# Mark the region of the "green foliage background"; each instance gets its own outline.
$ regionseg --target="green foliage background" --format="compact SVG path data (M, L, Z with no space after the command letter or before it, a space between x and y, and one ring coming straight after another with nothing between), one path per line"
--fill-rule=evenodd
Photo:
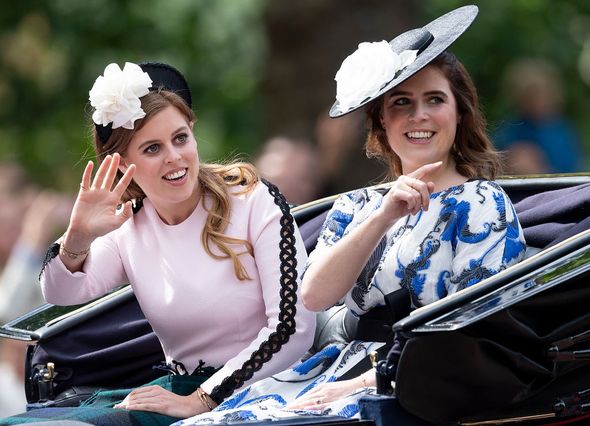
M268 2L282 0L79 0L18 0L5 5L0 16L0 161L15 161L23 165L42 185L59 188L75 188L86 158L91 158L89 117L87 94L94 80L109 62L161 60L175 65L184 72L193 90L198 118L197 134L201 156L205 159L225 158L234 153L253 153L267 135L263 134L264 120L260 87L265 66L268 34L264 31L263 18ZM521 56L538 56L548 58L559 66L564 78L566 93L566 110L581 131L585 145L590 144L590 123L586 118L589 107L588 97L590 42L590 3L586 0L485 0L477 2L482 12L466 37L458 41L452 50L460 56L475 78L492 130L509 111L498 83L503 69L511 59ZM466 2L454 0L424 0L418 2L424 16L416 16L416 22L422 23ZM339 5L354 14L356 1L342 0Z
M218 0L214 1L184 0L165 1L153 0L61 0L43 1L19 0L4 8L0 20L0 160L16 161L24 165L40 183L53 187L71 187L77 182L86 159L92 156L89 120L88 92L94 81L108 63L115 62L122 66L125 61L157 60L173 64L183 72L191 85L198 120L197 133L203 158L217 158L237 149L247 152L252 151L259 139L260 117L256 93L264 55L265 44L260 23L260 16L263 4L262 0Z

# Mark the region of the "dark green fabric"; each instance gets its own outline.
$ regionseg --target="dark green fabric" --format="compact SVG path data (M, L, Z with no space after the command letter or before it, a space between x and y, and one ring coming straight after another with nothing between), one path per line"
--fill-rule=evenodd
M181 419L159 414L142 411L132 411L121 409L112 409L113 405L123 400L132 389L99 391L82 403L80 407L57 408L53 407L32 410L24 413L0 420L0 425L11 425L40 422L51 420L77 420L100 426L126 426L131 425L162 426L171 424ZM185 396L192 393L217 370L211 367L205 367L200 369L198 374L188 375L167 375L142 386L158 385L176 394Z

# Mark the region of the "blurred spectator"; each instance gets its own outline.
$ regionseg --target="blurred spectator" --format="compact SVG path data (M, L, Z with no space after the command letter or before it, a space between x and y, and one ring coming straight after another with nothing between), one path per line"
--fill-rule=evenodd
M36 189L22 168L13 164L0 164L0 204L2 207L0 210L0 272L4 267L14 244L18 238L21 227L23 214L35 195Z
M322 186L321 165L317 151L308 141L281 136L277 136L270 139L265 143L260 153L253 162L262 176L278 187L290 204L299 205L313 200L322 196Z
M277 186L285 196L289 203L297 205L322 197L348 191L379 182L386 176L387 168L377 160L369 159L364 150L364 140L366 136L364 116L362 112L355 112L336 119L331 119L328 114L328 110L324 110L317 118L315 125L315 135L317 146L304 139L277 136L267 140L254 162L261 175Z
M38 277L44 256L49 245L66 229L73 200L60 194L47 190L41 190L25 209L21 211L13 227L21 230L17 237L12 243L12 248L0 275L0 322L4 323L19 316L44 303L38 283Z
M3 416L13 415L23 410L26 406L26 401L24 389L24 368L26 343L14 340L4 339L0 339L0 385L3 389L0 392L0 415ZM15 366L20 366L20 371L15 370Z
M381 182L387 174L387 167L378 161L367 157L364 148L364 142L366 137L365 118L363 111L359 110L336 119L330 119L327 108L317 117L315 130L317 143L321 158L321 166L326 184L326 193L335 194L355 189L372 184Z
M522 58L516 61L506 69L504 87L506 99L514 110L513 117L504 121L493 137L498 149L505 150L506 172L516 174L576 172L583 170L583 154L578 135L572 124L563 115L562 107L563 97L561 83L557 70L552 64L541 59Z
M3 324L44 303L38 282L38 277L45 252L50 243L66 228L73 199L47 190L41 190L34 185L20 167L10 164L2 164L0 168L0 203L2 207L0 215L0 323ZM24 411L26 402L24 394L24 364L26 343L8 339L0 339L0 417Z

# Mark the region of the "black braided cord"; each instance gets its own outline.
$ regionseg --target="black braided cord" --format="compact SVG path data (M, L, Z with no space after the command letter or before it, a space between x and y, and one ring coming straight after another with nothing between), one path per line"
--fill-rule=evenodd
M294 230L294 220L287 202L276 186L262 178L261 180L268 188L270 194L274 197L274 201L279 207L282 213L280 220L281 228L280 232L281 238L279 245L280 251L279 255L281 276L279 323L276 328L269 336L267 340L261 343L258 349L254 351L249 359L242 364L241 368L237 369L212 390L210 397L218 404L228 397L246 381L252 378L253 374L272 358L273 354L279 352L282 346L289 341L289 337L296 332L296 324L295 317L297 296L296 292L298 287L297 280L298 276L297 269L296 250Z
M279 254L281 277L279 323L276 328L269 336L267 340L261 343L258 349L253 352L250 358L212 390L210 397L219 404L252 377L255 372L261 369L263 365L271 359L274 353L279 352L282 346L289 341L290 336L296 332L296 322L295 318L298 286L297 282L298 274L297 269L295 227L288 203L277 187L266 180L260 179L268 188L269 193L273 196L275 204L279 206L282 214L280 221L281 228L280 233ZM60 245L55 243L50 246L43 263L40 276L47 264L59 254Z

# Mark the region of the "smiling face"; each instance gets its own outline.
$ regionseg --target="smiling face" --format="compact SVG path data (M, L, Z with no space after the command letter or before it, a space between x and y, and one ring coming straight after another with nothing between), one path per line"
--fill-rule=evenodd
M384 102L381 114L381 124L385 131L390 148L400 157L404 175L425 164L443 161L443 168L454 168L454 161L450 153L455 138L457 126L460 119L457 110L456 101L447 78L437 67L429 65L408 80L384 95Z
M181 222L190 215L198 203L200 196L198 181L199 161L195 139L192 130L193 124L174 106L170 105L154 115L134 134L126 151L123 156L122 171L132 164L136 164L136 169L133 178L153 204L161 218L167 223L172 224Z

